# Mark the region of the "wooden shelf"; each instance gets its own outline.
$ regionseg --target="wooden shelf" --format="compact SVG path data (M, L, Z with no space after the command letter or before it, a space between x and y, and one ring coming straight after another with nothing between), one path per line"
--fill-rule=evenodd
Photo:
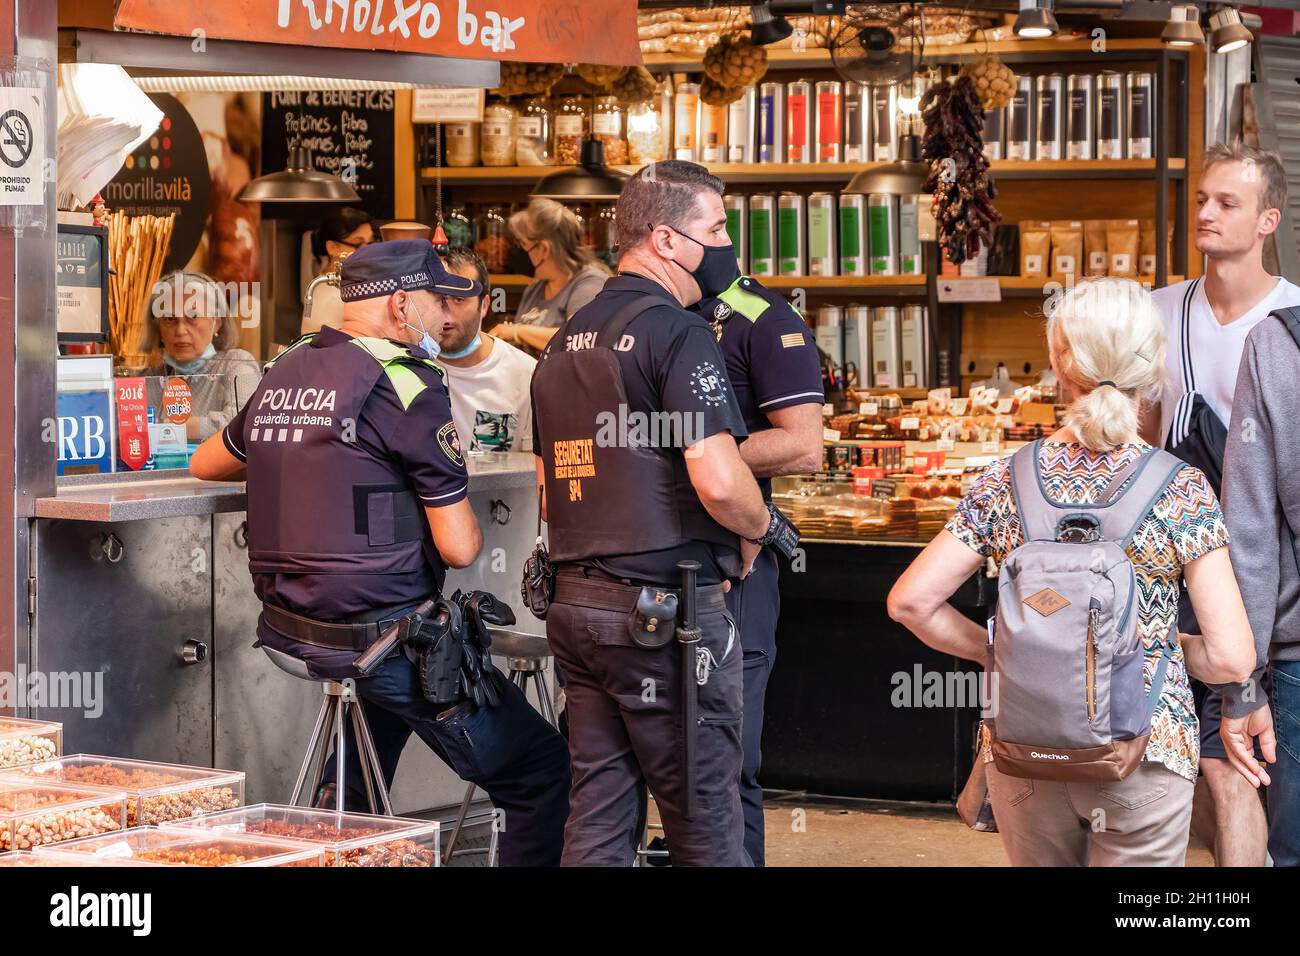
M788 291L800 289L821 293L870 294L893 296L926 296L926 275L906 275L902 276L806 276L802 277L784 276L757 277L764 286L773 290ZM522 289L535 280L521 275L507 274L492 274L489 278L491 286L508 289Z
M1155 178L1157 170L1155 159L1124 159L1120 160L1001 160L992 162L991 168L995 178L1017 180ZM730 183L767 185L778 188L788 183L844 183L860 172L880 167L885 163L803 163L799 164L737 163L704 163L711 172ZM442 169L442 179L446 185L531 183L562 167L509 167L459 167ZM1179 178L1185 174L1186 160L1177 156L1166 163L1172 177ZM434 181L434 169L426 167L420 170L421 181L428 185ZM640 167L623 165L614 168L630 174Z
M1003 298L1045 298L1049 294L1044 287L1050 283L1064 284L1059 280L1048 277L1030 276L997 276L998 282ZM1149 286L1154 285L1154 275L1138 276L1138 280ZM1183 281L1184 277L1177 275L1169 275L1168 285ZM939 276L937 281L941 283L950 279L963 279L968 277L946 276Z

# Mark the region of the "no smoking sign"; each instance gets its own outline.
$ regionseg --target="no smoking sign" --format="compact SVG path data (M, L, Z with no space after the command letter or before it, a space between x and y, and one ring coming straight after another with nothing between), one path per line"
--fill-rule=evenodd
M41 204L44 200L43 172L45 163L44 138L44 93L38 88L0 87L0 205L20 205Z

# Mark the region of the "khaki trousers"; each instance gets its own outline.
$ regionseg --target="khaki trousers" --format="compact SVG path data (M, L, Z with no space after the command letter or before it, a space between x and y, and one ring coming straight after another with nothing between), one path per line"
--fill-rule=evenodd
M1071 783L1013 777L999 772L993 762L986 765L988 794L1005 849L1013 866L1184 866L1188 844L1194 784L1158 763L1145 761L1123 781L1107 783Z

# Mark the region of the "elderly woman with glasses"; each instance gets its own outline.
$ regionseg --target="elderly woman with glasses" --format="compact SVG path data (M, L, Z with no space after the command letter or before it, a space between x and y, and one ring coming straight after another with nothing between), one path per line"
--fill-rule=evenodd
M161 348L162 362L143 371L146 376L187 376L191 392L193 411L187 425L188 437L199 442L225 426L260 380L261 365L250 353L234 346L239 342L239 322L221 285L204 273L175 271L161 278L154 286L143 350L149 354Z

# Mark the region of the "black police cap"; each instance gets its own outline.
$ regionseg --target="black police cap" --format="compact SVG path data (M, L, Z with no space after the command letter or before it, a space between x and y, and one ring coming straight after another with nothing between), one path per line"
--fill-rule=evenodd
M480 295L482 291L479 282L448 272L428 240L392 240L365 245L347 257L342 263L340 294L344 302L389 295L399 290L409 291L426 290L439 294L464 298Z

